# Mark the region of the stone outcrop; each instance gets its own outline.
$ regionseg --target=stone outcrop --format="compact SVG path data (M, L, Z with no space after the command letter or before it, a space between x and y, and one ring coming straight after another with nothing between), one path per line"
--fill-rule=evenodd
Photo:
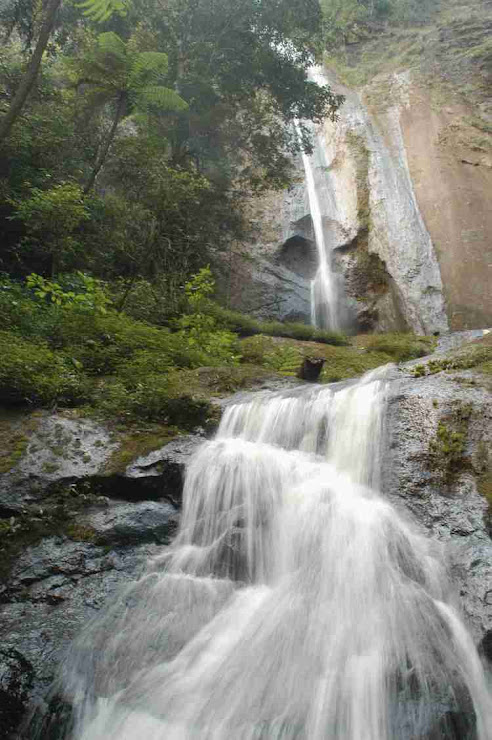
M420 378L402 377L391 385L386 422L386 449L383 456L383 490L399 508L407 510L422 527L442 548L447 559L461 609L478 645L482 646L484 654L492 661L491 643L492 635L492 550L490 510L485 496L478 490L482 477L492 466L492 461L489 457L492 440L492 403L489 386L469 371L453 371Z
M2 575L0 589L0 737L19 737L17 729L21 720L30 722L21 736L32 739L37 714L46 712L45 698L54 678L57 665L76 634L126 584L138 577L144 563L158 546L169 544L178 525L185 463L204 439L199 434L180 437L161 448L136 459L119 472L106 472L105 467L118 446L105 426L84 420L67 419L61 414L45 415L32 433L24 454L12 470L1 475L2 529ZM53 439L64 449L54 450Z

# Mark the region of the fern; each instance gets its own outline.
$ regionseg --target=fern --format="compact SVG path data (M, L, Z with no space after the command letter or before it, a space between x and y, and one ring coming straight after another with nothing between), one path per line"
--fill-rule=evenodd
M166 54L161 52L148 51L146 52L141 52L137 54L133 63L130 76L130 87L140 87L151 82L157 81L162 76L166 76L168 69L168 58Z
M129 2L129 0L85 0L75 5L83 10L83 14L91 20L100 23L110 18L115 12L121 16L126 15Z
M139 103L141 108L147 108L152 105L158 107L163 110L168 110L179 111L188 109L188 105L174 90L158 85L141 87L137 94Z
M125 42L114 32L106 32L100 34L97 39L98 43L98 49L102 54L114 56L119 62L126 63L127 55L127 50Z

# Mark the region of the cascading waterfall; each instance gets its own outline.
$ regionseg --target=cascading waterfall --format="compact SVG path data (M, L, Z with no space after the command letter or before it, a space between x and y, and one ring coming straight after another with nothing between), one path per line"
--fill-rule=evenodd
M81 636L65 664L65 686L77 713L70 736L79 740L457 740L492 738L492 705L480 659L451 602L449 584L436 547L376 492L387 380L384 369L372 372L355 384L339 387L306 386L288 392L262 393L227 407L215 440L202 444L187 469L181 527L174 544L152 560L145 575Z

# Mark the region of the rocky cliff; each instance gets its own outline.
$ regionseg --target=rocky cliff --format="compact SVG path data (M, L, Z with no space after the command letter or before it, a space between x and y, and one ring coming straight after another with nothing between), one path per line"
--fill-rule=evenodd
M484 0L474 0L466 4L448 3L427 26L411 29L386 29L342 49L326 59L324 75L334 89L346 96L337 123L326 122L316 133L313 159L327 245L332 250L335 269L346 293L345 316L361 330L411 329L423 333L491 326L492 214L492 113L490 97L491 62L489 37L492 26L492 5ZM250 244L237 248L233 263L232 302L238 308L258 309L263 314L299 319L309 317L310 285L315 257L309 201L305 190L302 161L295 162L297 183L287 193L273 193L249 206L255 229Z

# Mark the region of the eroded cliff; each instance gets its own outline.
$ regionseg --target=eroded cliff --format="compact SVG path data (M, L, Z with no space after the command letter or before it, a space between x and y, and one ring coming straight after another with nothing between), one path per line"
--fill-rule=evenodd
M492 118L490 96L490 44L488 39L492 23L492 5L482 0L474 0L468 4L449 3L426 25L416 28L382 30L327 57L323 74L334 90L346 96L337 123L327 122L317 130L312 161L321 203L326 242L333 251L334 264L347 295L345 316L363 330L413 329L424 334L492 325L492 294L490 290L492 211L489 204L492 187ZM302 161L296 161L297 183L287 193L273 193L249 205L255 229L249 244L238 247L232 265L231 301L235 306L292 319L308 317L314 252L309 201L304 186Z

